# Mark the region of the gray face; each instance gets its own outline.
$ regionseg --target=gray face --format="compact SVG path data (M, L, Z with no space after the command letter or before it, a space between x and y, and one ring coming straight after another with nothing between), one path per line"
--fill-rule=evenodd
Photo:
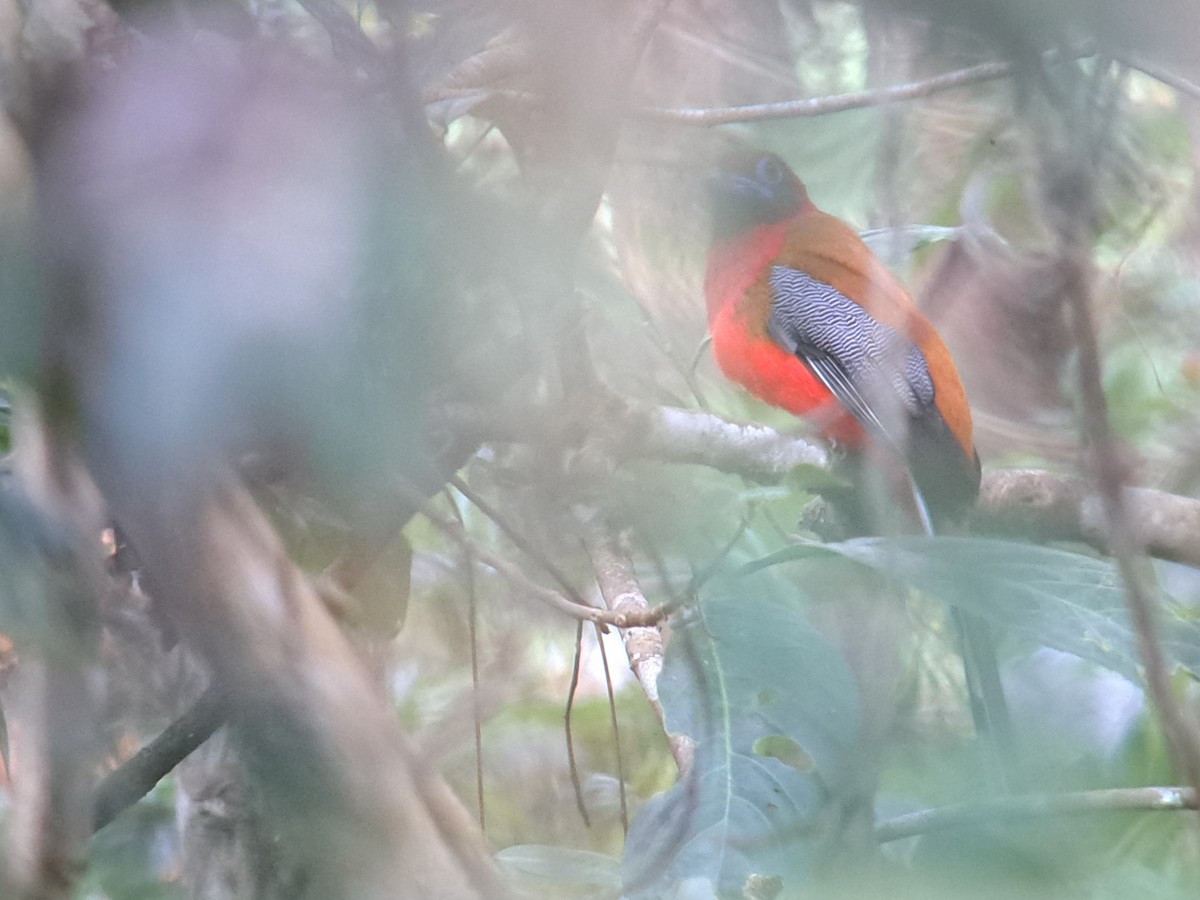
M707 186L712 208L714 236L719 239L743 233L756 226L781 221L799 212L805 198L804 189L784 162L772 153L744 152L725 158L719 171L708 179Z

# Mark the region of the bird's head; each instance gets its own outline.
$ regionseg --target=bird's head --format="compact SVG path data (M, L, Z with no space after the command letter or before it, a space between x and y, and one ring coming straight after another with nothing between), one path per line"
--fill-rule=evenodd
M757 150L737 150L722 156L716 171L706 180L712 208L714 236L717 240L740 234L757 226L773 224L789 218L812 206L803 184L782 159L773 153Z

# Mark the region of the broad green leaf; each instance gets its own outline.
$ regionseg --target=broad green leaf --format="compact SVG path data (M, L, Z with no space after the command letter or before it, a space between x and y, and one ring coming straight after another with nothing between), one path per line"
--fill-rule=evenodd
M829 553L849 558L990 620L1031 641L1080 656L1140 682L1141 672L1136 636L1126 609L1121 581L1111 561L1055 549L995 539L940 537L932 538L863 538L835 544L796 544L749 565L748 571ZM1162 644L1177 662L1194 674L1200 674L1200 624L1167 614L1161 617Z
M624 863L626 885L632 896L662 896L687 877L708 880L723 893L738 895L749 876L803 879L815 844L826 834L833 798L845 797L854 769L859 717L857 693L851 675L838 652L805 621L799 603L772 600L770 579L760 576L711 581L699 603L673 631L659 685L668 733L686 735L696 742L694 764L678 785L650 800L631 825Z

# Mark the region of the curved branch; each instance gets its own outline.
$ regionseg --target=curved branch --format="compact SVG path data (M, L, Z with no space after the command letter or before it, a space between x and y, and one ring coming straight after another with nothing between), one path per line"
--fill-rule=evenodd
M767 103L715 108L680 108L646 107L633 110L630 114L639 119L707 127L727 124L811 117L920 98L963 86L999 79L1012 75L1016 67L1010 62L990 62L956 70L916 82L888 87L821 97Z
M706 127L736 123L810 117L922 98L952 89L1008 77L1018 72L1016 63L1009 61L993 61L955 70L911 83L823 97L718 108L672 108L650 107L633 110L630 114L643 119ZM1095 49L1089 43L1067 51L1052 50L1042 57L1047 62L1084 58L1094 55Z

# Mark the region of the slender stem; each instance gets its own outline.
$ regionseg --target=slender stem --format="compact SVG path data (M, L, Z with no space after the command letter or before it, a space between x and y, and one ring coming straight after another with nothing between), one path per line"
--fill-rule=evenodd
M923 810L889 819L879 823L874 830L880 844L932 832L972 825L1094 813L1124 811L1176 811L1197 808L1196 793L1191 787L1140 787L1135 788L1106 789L1071 793L1027 795L998 798L977 803L954 805Z

